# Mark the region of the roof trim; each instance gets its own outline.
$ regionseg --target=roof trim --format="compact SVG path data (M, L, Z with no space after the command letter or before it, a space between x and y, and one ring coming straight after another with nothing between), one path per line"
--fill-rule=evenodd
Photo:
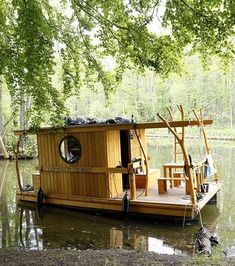
M136 129L148 129L167 128L167 126L165 122L148 122L144 123L137 123L115 124L93 124L77 125L73 125L55 128L56 127L46 127L40 128L36 131L24 130L16 130L14 131L15 135L19 135L18 136L26 134L49 134L58 132L64 132L62 133L69 132L69 133L76 132L89 132L116 130L130 130L135 128ZM199 126L200 126L200 122L196 120L189 120L187 121L169 121L170 126L175 127ZM203 126L204 125L211 125L213 122L213 120L208 119L202 121Z

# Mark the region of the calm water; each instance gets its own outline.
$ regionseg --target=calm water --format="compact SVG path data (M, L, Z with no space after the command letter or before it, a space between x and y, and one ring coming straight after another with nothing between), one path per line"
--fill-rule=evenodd
M194 235L200 227L199 223L187 224L184 228L181 223L176 224L157 221L158 220L124 220L101 216L98 214L91 214L83 213L78 211L52 207L46 207L43 219L40 219L38 214L34 208L17 206L15 196L16 187L15 166L15 162L8 162L0 161L0 248L17 247L23 247L29 249L43 249L54 248L91 249L114 248L132 249L142 251L154 251L159 253L176 254L193 252L191 245L195 239ZM221 249L225 249L235 245L235 143L231 142L221 143L217 141L212 144L213 148L213 157L220 174L223 185L222 189L218 195L218 200L217 205L209 205L204 208L202 214L203 223L212 231L219 235L221 244ZM151 141L152 145L149 148L152 167L160 167L162 163L169 161L172 155L170 142L163 139ZM34 170L37 161L23 161L20 166L25 185L31 182L31 174ZM203 150L197 143L192 146L189 139L189 150L195 161L203 158Z

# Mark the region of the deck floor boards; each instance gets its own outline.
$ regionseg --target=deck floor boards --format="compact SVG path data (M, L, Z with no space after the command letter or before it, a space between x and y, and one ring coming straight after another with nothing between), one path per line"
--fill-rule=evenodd
M168 188L166 193L162 194L158 194L157 184L150 187L149 190L148 196L145 196L142 189L137 189L137 197L136 201L153 202L182 205L187 205L191 204L191 199L190 195L186 195L185 190L185 184L183 183L178 187ZM202 193L203 197L204 198L200 201L198 203L200 207L204 206L213 196L215 194L219 191L221 185L214 182L210 184L209 191L206 193ZM138 195L142 195L139 198Z

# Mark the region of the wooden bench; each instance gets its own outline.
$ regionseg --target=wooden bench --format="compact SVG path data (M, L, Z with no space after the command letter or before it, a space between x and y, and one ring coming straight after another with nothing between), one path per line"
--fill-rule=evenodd
M171 182L171 186L172 188L172 182L176 188L177 187L181 184L182 181L185 182L185 194L190 196L192 191L190 181L184 177L182 177L182 175L184 176L184 172L175 172L174 174L173 172L173 177L162 177L158 178L158 192L159 194L163 194L167 192L167 181L169 181Z
M158 192L159 194L163 194L167 192L167 181L185 181L185 178L173 178L165 177L161 177L157 179L158 183Z
M170 177L171 179L176 178L180 178L185 179L185 172L179 171L175 172L173 172L172 175L172 177ZM179 187L177 186L181 185L181 181L183 180L173 180L173 186L175 187Z
M168 177L172 178L173 177L173 173L177 170L175 169L183 169L184 167L184 163L182 162L170 162L172 163L167 163L163 165L163 169L164 177ZM173 183L174 182L170 181L170 187L173 187ZM177 184L177 182L174 183ZM179 180L178 182L180 182Z

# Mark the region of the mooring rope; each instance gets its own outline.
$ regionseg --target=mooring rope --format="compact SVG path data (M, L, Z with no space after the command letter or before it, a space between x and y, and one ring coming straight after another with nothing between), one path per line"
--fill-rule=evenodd
M186 215L186 211L188 204L186 204L185 207L184 212L183 223L183 227L185 227L185 223Z
M202 218L201 211L199 207L200 206L194 205L194 207L198 212L200 221L201 227L203 227L203 223ZM186 204L184 210L183 223L183 227L185 227L186 215L186 210L189 204Z
M204 227L203 224L201 212L200 208L198 207L199 216L200 220L201 227Z

